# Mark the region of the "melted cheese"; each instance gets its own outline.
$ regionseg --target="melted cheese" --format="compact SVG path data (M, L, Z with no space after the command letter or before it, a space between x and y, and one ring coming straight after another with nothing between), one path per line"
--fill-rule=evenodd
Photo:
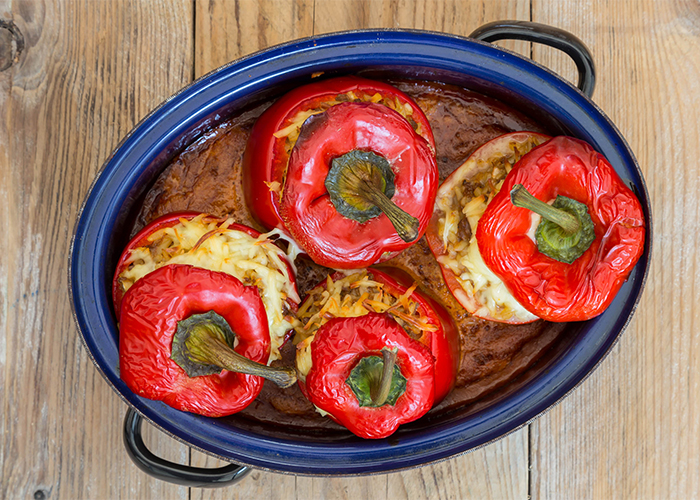
M287 242L287 249L286 253L288 262L291 267L295 275L297 275L298 271L295 263L296 259L299 255L305 254L305 252L297 243L297 242L279 228L276 228L265 234L268 239L269 239L275 236L280 240Z
M420 124L412 120L413 108L408 102L402 104L397 96L383 96L378 92L371 94L359 89L338 95L323 102L317 107L298 111L295 115L285 121L285 126L273 133L273 136L278 139L287 138L293 143L298 139L300 129L309 117L325 112L329 108L335 105L345 102L365 102L381 104L397 112L409 121L417 134L422 136L423 132Z
M296 363L299 379L304 382L313 365L311 350L311 343L315 337L311 335L296 345Z
M515 320L519 322L535 321L537 317L524 308L512 295L502 281L485 264L479 250L475 235L478 223L491 199L499 192L505 177L519 157L517 154L503 160L504 168L494 168L490 171L486 168L479 166L481 173L472 180L477 185L471 196L462 191L461 182L439 192L436 205L443 214L438 223L438 229L446 254L437 258L440 264L449 268L466 293L476 301L475 309L469 312L479 317L489 317L504 321ZM458 234L459 223L465 219L471 230L472 238L465 242Z
M232 275L245 284L257 286L266 310L271 340L270 362L281 357L279 351L287 332L298 324L287 311L286 302L288 298L297 303L301 301L293 284L285 253L268 239L270 233L255 238L244 232L228 229L231 221L227 221L218 226L213 222L207 222L198 217L191 220L181 219L179 224L159 231L149 238L154 244L148 247L140 247L132 251L129 261L132 265L119 277L125 289L150 272L167 264L185 264ZM162 258L163 248L159 248L159 242L167 242L167 252L170 258Z

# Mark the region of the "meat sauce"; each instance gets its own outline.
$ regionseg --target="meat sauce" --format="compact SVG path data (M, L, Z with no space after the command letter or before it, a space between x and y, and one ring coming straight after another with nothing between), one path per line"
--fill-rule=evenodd
M401 268L413 276L425 291L443 304L454 317L461 333L461 363L455 390L427 415L438 414L472 402L513 380L536 361L555 342L565 325L538 321L524 325L508 325L472 318L450 293L443 280L439 267L423 238L385 264ZM270 104L264 104L226 121L187 148L168 165L147 194L134 226L133 233L159 216L175 211L192 210L233 218L238 222L264 231L253 218L244 202L241 179L241 164L247 138L255 120ZM440 181L461 165L476 148L499 135L513 131L524 130L546 133L538 124L496 100L459 87L436 83L401 81L391 83L413 98L429 119L435 137ZM283 426L288 429L303 427L306 431L343 430L338 424L318 414L296 386L282 390L267 381L260 395L249 407L239 414L263 425ZM302 257L297 260L299 292L301 296L331 272ZM294 346L288 341L282 351L283 359L275 363L294 364Z

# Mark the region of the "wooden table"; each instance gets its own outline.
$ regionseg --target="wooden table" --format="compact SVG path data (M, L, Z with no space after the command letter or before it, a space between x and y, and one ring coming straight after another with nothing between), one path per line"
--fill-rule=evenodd
M700 79L700 4L695 0L264 0L40 1L0 0L0 217L3 236L0 245L0 499L138 498L413 499L514 498L700 498L700 295L699 237ZM634 319L612 352L586 382L539 420L484 448L434 465L398 473L352 478L311 478L256 471L234 487L213 490L189 489L151 479L137 469L128 458L120 441L125 405L96 371L82 345L71 312L67 278L69 246L78 209L100 167L121 139L151 108L194 79L231 60L283 41L339 30L374 27L418 28L466 35L483 23L503 19L532 20L561 27L579 36L591 48L599 73L594 100L617 125L638 157L650 191L655 219L654 257L644 296ZM167 459L213 467L217 462L154 431L146 436L149 446ZM573 63L556 51L524 43L505 44L573 79Z

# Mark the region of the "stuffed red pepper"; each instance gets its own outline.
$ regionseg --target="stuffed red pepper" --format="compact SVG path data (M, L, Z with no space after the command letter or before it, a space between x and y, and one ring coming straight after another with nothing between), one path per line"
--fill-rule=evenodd
M354 77L343 77L310 84L296 89L281 98L260 117L253 128L243 160L243 182L249 208L264 226L283 228L316 263L333 268L361 268L386 259L407 247L424 233L432 211L438 180L433 137L426 117L410 98L390 85Z
M120 377L135 394L151 399L160 400L177 409L214 417L229 415L247 407L262 389L263 376L286 388L297 380L293 369L269 368L270 339L265 308L256 286L247 286L231 275L188 265L170 264L157 269L135 282L123 296L121 312L119 347L120 351Z
M433 404L442 400L453 387L459 363L459 336L453 321L443 307L419 291L406 274L396 269L368 269L348 276L337 273L312 290L300 307L298 317L301 324L297 328L297 367L301 389L320 411L328 413L358 436L373 438L385 437L395 431L399 424L414 420L428 411ZM391 391L397 396L388 403L367 400L368 394L380 393L383 366L396 362L398 371L392 379L406 378L406 382ZM393 361L391 351L397 351ZM331 394L339 394L335 401Z
M506 179L501 190L489 205L479 223L476 233L479 249L485 263L506 285L514 297L535 316L551 321L579 321L591 318L603 312L611 302L643 252L645 235L644 213L638 199L619 177L608 161L585 142L569 137L556 137L525 155L515 166Z
M170 214L156 220L141 230L127 245L118 263L113 282L113 298L117 320L121 319L121 304L124 294L140 279L157 269L167 265L184 264L229 274L240 280L243 284L257 286L265 307L271 342L270 362L279 358L279 348L284 343L287 332L296 324L292 312L300 301L296 288L295 278L285 253L264 235L248 227L233 223L233 221L190 212Z

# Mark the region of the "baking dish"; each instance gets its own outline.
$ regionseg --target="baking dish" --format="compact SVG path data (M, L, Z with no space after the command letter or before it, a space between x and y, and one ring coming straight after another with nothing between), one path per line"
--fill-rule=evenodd
M486 25L467 38L432 32L408 30L366 30L337 33L304 39L261 51L207 74L163 103L129 133L109 158L92 185L76 223L70 258L70 285L74 314L84 345L104 378L131 407L124 424L127 449L140 467L163 479L194 486L223 485L239 479L251 467L298 474L338 475L380 473L427 464L480 447L528 423L556 403L584 380L611 349L630 319L640 297L649 266L652 224L648 194L637 160L616 127L591 100L595 80L594 67L588 51L578 39L564 31L533 23L508 21ZM589 142L609 160L625 183L635 191L644 208L647 230L644 253L608 311L593 320L569 324L565 335L540 361L512 383L467 407L407 425L389 439L373 441L351 437L329 440L302 433L291 437L233 417L218 420L180 412L159 402L142 399L131 392L118 377L118 332L111 305L110 290L112 273L141 198L171 158L197 138L231 114L284 93L288 89L308 82L320 73L325 77L347 74L384 78L388 76L436 81L459 85L493 97L537 119L548 128ZM236 464L218 470L195 469L168 463L151 455L139 437L142 417L183 443ZM485 42L503 38L522 39L549 44L571 54L579 70L579 89L531 60Z

